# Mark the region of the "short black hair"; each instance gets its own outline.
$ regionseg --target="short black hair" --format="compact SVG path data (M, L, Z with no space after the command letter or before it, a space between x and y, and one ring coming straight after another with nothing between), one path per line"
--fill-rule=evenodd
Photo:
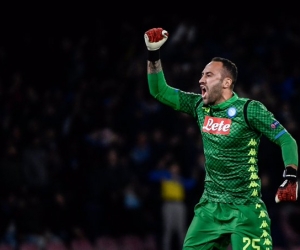
M230 60L225 58L219 57L213 57L211 61L220 62L222 62L223 66L227 72L228 72L232 79L232 83L234 86L237 80L238 74L238 70L236 64L234 63Z

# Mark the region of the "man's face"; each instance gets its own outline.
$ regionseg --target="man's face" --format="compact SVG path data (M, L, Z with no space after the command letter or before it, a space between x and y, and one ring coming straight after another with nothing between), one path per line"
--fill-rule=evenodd
M223 96L223 80L222 73L223 71L222 62L213 62L215 61L208 63L202 72L202 75L199 81L202 96L204 104L215 105L224 101L225 99Z

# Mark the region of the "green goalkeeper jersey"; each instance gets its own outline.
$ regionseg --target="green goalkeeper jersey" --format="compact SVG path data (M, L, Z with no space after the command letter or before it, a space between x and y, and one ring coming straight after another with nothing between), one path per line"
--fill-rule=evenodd
M204 192L201 201L206 201L243 204L256 202L260 202L261 192L261 186L260 179L258 175L257 156L261 134L263 134L275 142L275 138L286 131L274 118L271 113L266 110L262 103L256 101L252 101L246 105L248 99L244 98L239 98L235 93L231 99L218 105L204 107L201 96L181 91L179 91L179 110L195 117L202 134L205 159L205 163L206 175Z
M157 77L164 77L162 71L158 74L148 75L148 82L151 94L157 99L162 102L177 110L193 116L196 120L202 135L205 159L205 167L206 173L204 189L200 202L216 202L242 204L261 203L261 184L258 172L258 149L261 136L263 135L273 142L278 144L277 139L287 133L286 129L280 124L261 102L238 97L236 93L228 100L217 105L209 106L204 106L201 94L186 92L170 87L165 83L157 84Z

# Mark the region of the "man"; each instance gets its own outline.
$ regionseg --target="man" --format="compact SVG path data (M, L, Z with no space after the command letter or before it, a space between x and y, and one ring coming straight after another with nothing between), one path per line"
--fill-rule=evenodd
M174 232L176 235L176 245L181 246L183 240L185 236L187 213L185 200L186 196L186 192L194 188L196 184L196 179L190 178L185 178L181 173L181 165L176 161L171 160L171 162L167 163L166 162L167 166L162 167L163 163L159 167L159 169L152 170L149 174L149 180L153 182L160 182L160 191L162 203L161 211L162 213L162 223L163 227L162 248L164 250L171 250L172 243L174 238L173 239Z
M169 33L161 28L153 28L145 32L144 37L148 52L147 68L148 84L150 93L154 98L178 111L188 114L195 118L202 135L204 149L206 174L203 194L194 209L194 217L187 231L183 245L183 249L212 250L216 249L225 250L231 244L233 250L252 249L269 250L273 249L270 228L271 222L265 204L261 198L261 182L258 174L257 155L260 139L262 135L281 147L283 162L285 167L284 172L284 181L279 187L275 197L276 202L297 200L298 184L297 179L298 157L297 143L291 135L274 117L261 102L239 97L233 90L237 80L238 72L236 65L228 59L217 57L213 58L205 67L199 81L201 94L186 92L169 86L165 79L160 58L160 47L167 41Z

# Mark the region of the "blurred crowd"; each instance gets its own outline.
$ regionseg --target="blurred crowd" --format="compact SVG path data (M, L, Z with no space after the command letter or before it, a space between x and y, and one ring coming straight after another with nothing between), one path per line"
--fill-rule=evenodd
M130 19L121 21L116 35L114 27L108 30L104 18L79 25L79 21L65 25L53 24L58 29L55 33L48 23L39 33L33 28L20 23L19 28L0 41L0 118L1 124L0 154L0 242L16 246L24 242L33 242L37 244L49 240L59 240L69 246L75 237L84 237L93 243L99 236L121 237L129 234L143 238L151 235L155 240L158 250L163 243L164 232L162 207L164 202L160 184L151 178L152 171L168 171L176 163L182 178L195 181L195 185L185 191L181 201L186 205L186 226L193 216L193 207L198 201L203 190L204 168L204 159L200 133L196 123L191 117L176 112L154 100L149 94L146 75L146 65L147 53L143 38L144 31L153 27L162 25L171 35L161 51L164 71L169 84L182 90L200 92L198 81L205 66L213 56L227 57L237 64L240 71L235 91L240 95L262 101L295 138L300 143L300 108L300 21L298 17L283 15L272 19L248 21L239 17L221 20L218 15L211 15L202 20L187 17L179 18L172 16L168 20L145 17L134 22ZM274 247L286 250L300 248L300 207L298 201L292 204L276 204L274 199L277 188L281 183L284 166L279 148L262 137L259 159L263 198L267 205L272 221ZM170 233L174 250L177 245L175 233Z

